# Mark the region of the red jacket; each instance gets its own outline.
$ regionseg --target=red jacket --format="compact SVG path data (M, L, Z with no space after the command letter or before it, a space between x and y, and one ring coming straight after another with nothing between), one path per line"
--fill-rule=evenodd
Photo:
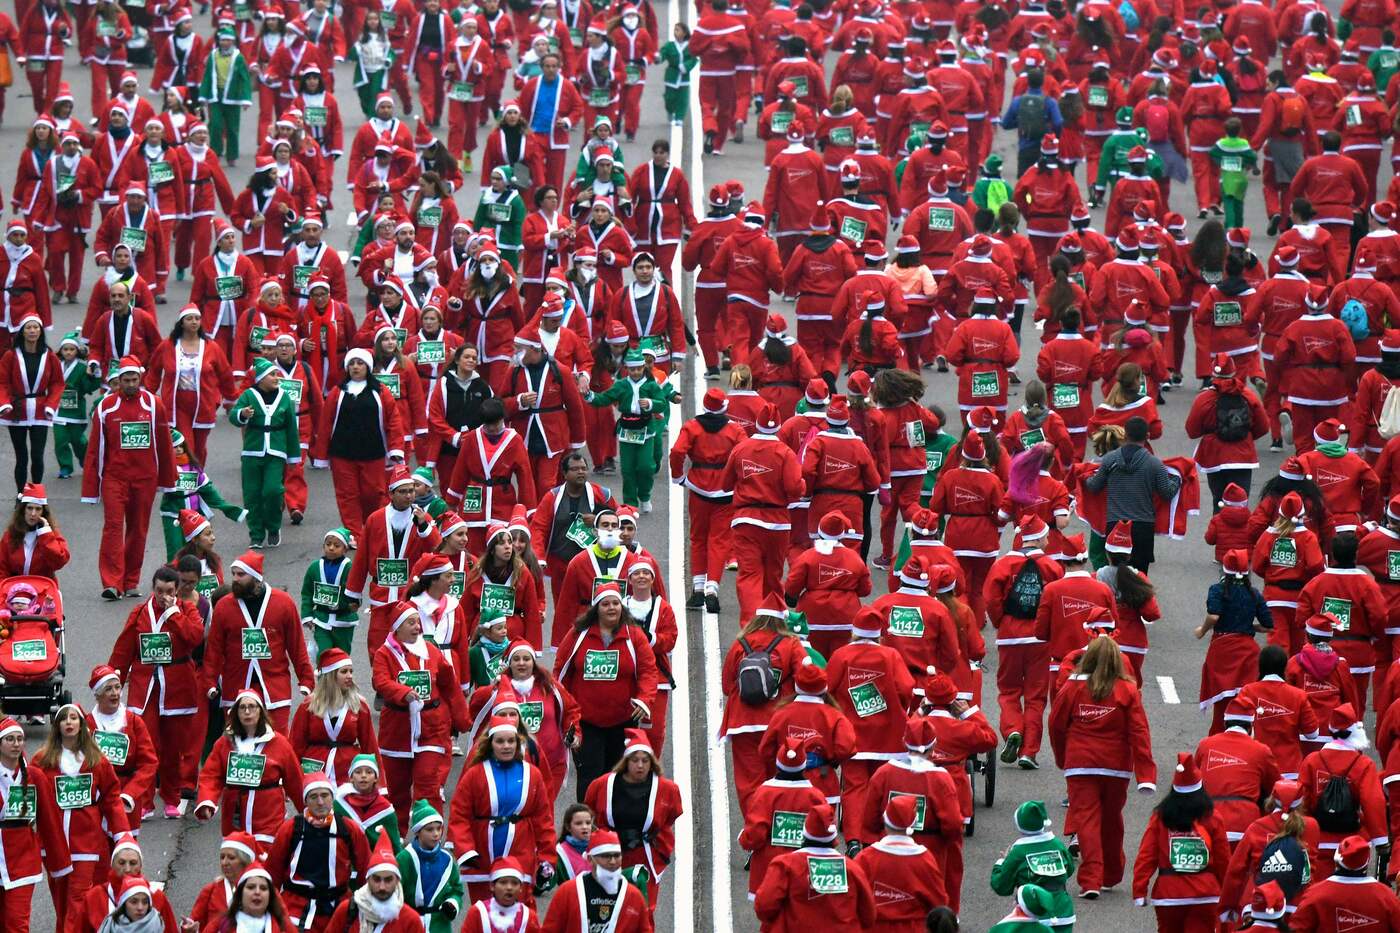
M1303 787L1305 804L1310 812L1316 808L1319 797L1332 776L1344 776L1350 786L1359 810L1361 825L1359 832L1374 845L1388 845L1387 811L1377 766L1364 752L1359 752L1339 742L1332 741L1304 758L1298 781ZM1321 848L1334 850L1341 837L1324 831Z
M944 468L940 473L928 507L939 515L947 516L948 522L944 532L944 540L953 543L955 555L960 556L996 558L999 552L999 531L996 518L1004 496L1004 488L996 474L984 468L959 465Z
M402 438L404 433L398 409L387 387L380 385L373 397L379 410L378 422L380 426L381 440L388 457L403 456ZM328 465L329 449L339 417L341 403L344 398L341 385L333 385L327 394L318 430L314 433L315 441L312 447L314 464L318 466Z
M1269 746L1237 728L1228 728L1221 732L1205 737L1197 746L1194 757L1206 791L1215 802L1215 813L1225 831L1226 838L1232 843L1239 842L1250 825L1261 816L1258 803L1268 796L1280 775L1274 755Z
M272 878L273 887L280 889L290 917L309 922L323 915L313 907L308 911L308 898L297 890L306 886L331 888L342 887L349 888L363 882L371 860L371 850L364 832L353 819L336 814L327 828L319 829L309 826L302 812L283 822L267 852L264 863ZM303 849L303 839L318 838L326 840L331 864L325 860L325 852L314 846ZM320 858L310 855L315 850Z
M1159 815L1154 812L1140 842L1133 872L1132 893L1137 904L1143 904L1149 893L1156 908L1192 905L1213 905L1217 903L1230 858L1230 851L1220 818L1214 814L1196 822L1189 831L1170 830L1163 824ZM1195 860L1199 854L1205 855L1205 864ZM1193 840L1181 846L1178 853L1178 840Z
M602 578L625 581L633 565L642 559L627 548L619 547L617 554L605 557L596 544L573 555L565 571L563 582L554 601L554 611L551 634L551 644L557 649L567 635L573 633L575 621L587 611L595 585Z
M1276 676L1271 676L1243 686L1239 694L1242 702L1253 707L1254 719L1253 734L1257 741L1264 744L1272 751L1280 773L1286 777L1296 777L1302 762L1301 740L1316 738L1320 726L1306 692Z
M761 630L744 637L751 650L771 648L773 640L781 638L781 643L771 650L772 666L779 675L779 695L762 706L752 706L739 699L737 681L739 665L746 652L738 637L730 646L724 660L721 672L722 689L725 695L725 707L720 729L721 736L765 732L778 705L795 693L794 680L798 666L808 662L806 651L796 637L778 635L768 631Z
M958 402L964 409L980 405L989 405L1000 410L1007 406L1008 372L1019 360L1020 350L1007 323L1003 320L978 314L959 323L947 345L944 353L949 364L957 368L959 377Z
M583 876L566 880L551 898L548 911L541 929L545 933L588 933L591 929L587 915L585 890ZM616 904L610 912L617 917L612 933L652 933L653 928L646 896L636 886L623 882L618 892Z
M153 476L160 492L173 491L177 482L170 438L169 420L163 404L148 391L140 390L135 398L128 399L119 392L108 395L95 406L88 449L83 468L82 501L92 503L99 502L103 477L108 474L128 482L149 481ZM131 428L130 447L122 448L123 426L145 424L145 429Z
M163 613L157 614L151 597L131 611L116 639L108 663L120 674L127 689L127 701L136 716L142 716L149 704L161 715L192 715L203 705L202 690L191 654L203 646L205 638L204 626L197 603L178 601ZM150 637L163 632L168 637L171 661L162 661L164 646L158 643L168 640ZM145 653L140 648L145 641L152 643Z
M1083 204L1078 187L1073 175L1062 168L1047 170L1037 165L1026 172L1016 184L1011 197L1025 219L1027 232L1040 235L1063 234L1070 231L1068 217Z
M696 224L689 239L685 241L682 252L682 263L684 270L696 272L696 289L724 287L727 276L725 271L713 271L711 265L714 257L725 240L742 226L740 217L726 214L720 217L708 216Z
M833 541L829 551L824 550L824 542L818 541L791 561L783 590L787 599L806 615L812 631L849 633L862 599L870 595L872 587L870 570L857 551Z
M820 154L803 144L788 146L775 156L767 173L763 205L779 236L797 234L806 235L810 228L811 218L824 193L825 169Z
M860 495L875 493L882 483L874 459L864 439L850 432L839 433L833 429L818 432L805 449L802 460L802 473L806 498L810 499L812 513L819 517L832 509L842 510L858 533L864 527Z
M904 224L904 234L914 237L919 243L922 261L937 275L947 269L956 248L975 233L975 229L964 207L944 197L932 197L919 190L915 203L909 205L910 213Z
M236 829L251 833L261 844L270 844L285 821L288 801L302 801L302 770L288 740L270 728L255 739L235 739L227 733L219 737L200 771L197 794L197 807L222 808L221 833L226 835ZM264 755L260 786L252 788L228 784L229 758L232 753Z
M766 234L762 228L744 225L728 236L720 245L708 264L709 272L724 281L729 300L739 300L767 309L770 292L782 290L782 269L776 245Z
M192 394L192 423L195 428L213 428L217 423L220 407L225 401L231 402L238 394L231 369L222 348L217 342L201 338L196 386L193 392L177 391L178 382L175 345L168 339L160 344L149 361L143 381L147 389L158 394L170 417L171 427L176 426L178 410L187 409L182 400Z
M291 678L293 671L300 686L308 693L315 685L315 675L308 658L298 605L285 591L264 584L264 594L255 614L251 616L242 600L227 595L214 605L203 661L203 672L206 684L221 686L221 706L232 706L237 693L246 687L260 689L268 710L291 706ZM261 628L269 658L258 658L259 646L244 632Z
M683 171L678 166L667 164L657 185L655 163L648 162L636 167L628 180L628 190L633 198L633 212L632 217L634 240L647 245L680 243L684 232L696 230L698 223L693 211L690 184Z
M1350 223L1354 212L1363 210L1369 198L1369 185L1361 168L1352 157L1333 152L1314 156L1305 160L1289 186L1289 198L1304 197L1310 201L1320 222Z
M508 520L517 501L532 510L536 501L533 473L524 437L509 427L491 450L482 427L462 434L458 454L444 497L450 506L458 510L471 527L483 528L493 519ZM474 487L479 494L481 505L473 509L467 501Z
M1185 423L1185 430L1188 437L1199 439L1193 456L1201 472L1208 473L1220 470L1253 469L1258 468L1258 458L1255 441L1269 432L1267 415L1261 402L1252 388L1237 384L1230 386L1237 391L1226 390L1228 394L1238 394L1247 404L1251 418L1251 430L1249 436L1235 441L1224 441L1216 435L1218 400L1222 393L1217 384L1200 392L1193 401Z
M904 754L903 733L907 723L907 711L913 702L915 681L897 648L858 639L836 649L828 660L826 668L831 696L836 699L849 721L856 727L856 749L851 759L870 761L888 760Z
M404 561L410 571L420 556L435 551L442 539L437 526L430 521L420 528L413 517L396 548L389 530L390 504L367 515L358 543L357 554L345 584L345 596L359 600L368 595L370 606L389 606L406 597L408 584L387 584L381 581L404 568L387 562Z
M227 276L216 264L222 256L216 251L215 255L205 257L195 264L191 289L190 303L202 308L202 333L215 336L222 327L232 331L256 302L261 273L247 256L235 251ZM225 294L234 297L221 297L218 280L225 279ZM231 280L235 277L242 281L236 285Z
M659 882L673 858L675 845L674 824L684 812L680 789L676 783L659 775L654 774L643 825L621 825L620 816L614 812L618 774L610 771L593 780L585 793L585 803L595 812L598 826L622 834L624 830L644 830L645 836L641 846L623 851L623 866L644 865L651 877Z
M568 450L582 447L584 443L584 406L572 373L547 359L536 385L525 365L513 366L503 373L502 382L494 390L503 400L507 416L524 447L535 430L542 435L545 456L556 457ZM523 406L520 398L528 392L538 395L533 405ZM478 438L470 435L464 438L469 444ZM462 490L463 486L452 486L456 490Z
M1334 709L1344 703L1351 703L1354 709L1361 709L1359 694L1346 660L1337 652L1322 652L1310 645L1305 645L1299 652L1291 657L1284 673L1287 683L1305 692L1320 730L1328 723Z
M930 665L949 673L957 666L960 653L957 629L952 617L940 600L923 590L910 587L902 587L896 591L880 597L871 605L885 619L881 643L899 651L913 675L922 677Z
M8 331L18 325L19 321L31 313L37 314L46 327L52 324L51 301L46 281L43 255L26 243L22 258L17 264L10 261L7 253L0 251L0 282L4 282L4 288L0 295L0 325ZM39 225L34 221L35 229Z
M1357 454L1349 451L1339 458L1330 457L1322 451L1315 449L1299 455L1299 459L1307 473L1317 485L1322 494L1331 526L1335 532L1351 531L1376 513L1379 505L1379 479L1364 459Z
M824 794L815 788L804 774L796 781L783 776L770 779L759 786L748 800L744 815L744 827L738 839L738 846L751 854L748 884L749 895L755 895L760 888L769 864L777 857L802 845L800 823L793 815L798 815L803 819L816 806L825 802Z
M1294 623L1295 628L1301 628L1312 615L1322 612L1332 612L1343 625L1334 629L1332 644L1334 651L1347 661L1352 674L1370 674L1375 670L1376 651L1381 650L1389 639L1386 634L1389 612L1388 606L1375 581L1363 567L1329 567L1306 583L1299 594Z
M1037 548L1019 553L1014 551L997 558L987 575L983 591L987 614L996 632L996 645L1001 646L1033 645L1045 643L1036 637L1036 620L1016 618L1005 611L1005 602L1011 587L1026 561L1034 559L1039 569L1043 585L1062 578L1064 572L1062 564Z
M66 539L50 525L46 530L36 532L32 550L26 551L27 532L16 537L7 531L0 535L0 576L36 575L55 579L57 571L68 565L70 554Z
M357 754L368 754L378 758L378 743L370 710L367 701L362 700L359 709L346 709L338 717L329 714L318 717L311 714L307 703L301 703L294 712L290 723L288 737L299 760L303 762L312 761L317 762L316 770L324 772L334 786L338 787L349 779L351 761Z
M154 206L146 206L139 223L134 220L127 203L119 203L106 213L98 227L94 240L94 261L110 261L110 254L127 229L144 231L145 237L145 249L133 250L134 264L142 278L153 285L163 282L169 272L168 264L170 249L162 224L162 217Z
M654 704L659 676L654 655L646 634L638 625L629 625L615 634L611 645L605 645L595 625L585 630L571 629L559 647L554 672L557 679L579 701L581 720L592 725L607 727L631 722L635 711L633 700L644 706L648 720ZM591 675L585 680L585 672L591 664L605 664L604 673L612 673L611 679L602 679Z
M857 749L857 737L852 724L837 706L828 704L826 697L799 694L774 711L759 746L759 758L772 772L780 746L787 738L806 742L808 767L804 774L829 804L836 805L841 799L841 789L837 769L853 756Z
M1400 931L1400 899L1386 884L1368 876L1346 877L1336 875L1314 881L1302 895L1296 912L1290 917L1289 928L1300 933L1347 933L1352 930ZM1320 856L1325 864L1326 852Z
M693 493L702 497L721 500L732 495L733 490L725 488L721 482L724 468L732 451L748 437L745 431L738 423L725 416L718 420L711 416L704 422L694 417L683 424L669 453L670 475L674 478L684 480L684 485ZM690 466L686 469L687 458Z
M858 825L865 841L877 839L884 833L883 811L892 794L914 796L924 811L922 824L911 835L914 841L929 847L946 874L949 854L960 850L963 844L964 825L958 799L955 779L947 770L922 757L901 756L879 766L867 785L865 810Z
M736 445L730 453L719 482L721 488L734 490L732 524L751 524L770 530L791 530L788 508L803 497L805 490L802 466L793 450L773 435L759 433Z
M1086 775L1127 779L1135 777L1139 785L1155 785L1157 773L1152 754L1151 736L1138 687L1130 680L1119 680L1106 697L1097 701L1089 692L1087 675L1074 674L1054 699L1048 722L1048 729L1056 763L1068 777Z
M62 364L54 351L45 349L41 352L36 372L31 375L27 365L21 363L19 350L13 347L0 358L0 421L12 426L23 425L50 425L56 414L65 386Z
M864 869L871 882L876 905L875 922L870 928L892 933L921 933L926 915L932 908L948 903L942 868L929 849L901 835L891 834L862 849L855 860L858 867Z
M1265 361L1272 361L1277 343L1287 327L1306 311L1304 302L1311 285L1307 277L1295 271L1277 273L1257 286L1255 302L1259 310L1262 330L1261 339L1261 355Z
M664 342L662 354L658 357L658 364L663 367L679 365L686 355L685 324L680 302L674 290L666 283L654 280L649 309L644 319L638 307L633 285L625 286L611 296L604 324L609 328L613 321L620 323L628 334L630 344L636 348L643 337L660 337Z
M406 649L391 635L375 653L372 660L372 683L374 691L385 701L380 715L378 736L380 755L387 758L410 759L423 752L449 754L453 732L467 732L470 726L468 711L458 676L444 654L431 642L424 642L427 657L421 657ZM422 699L422 691L407 683L403 675L418 671L427 671L427 696L420 711L416 733L410 707L416 693Z
M1085 434L1088 421L1093 410L1093 394L1089 384L1103 375L1095 363L1098 353L1098 343L1082 335L1062 333L1043 343L1037 359L1037 375L1046 385L1049 404L1064 420L1067 431L1071 434Z
M466 882L483 883L489 880L491 864L498 858L513 857L520 861L528 876L532 877L539 864L552 859L555 840L551 805L546 784L538 768L526 761L520 761L526 775L515 808L503 808L497 800L492 766L483 761L464 769L453 794L448 824L456 862ZM504 845L498 849L494 842L493 820L499 817L515 817L509 822Z
M1036 638L1049 644L1050 665L1052 670L1058 670L1058 662L1070 652L1085 645L1089 638L1083 627L1094 609L1106 609L1116 621L1117 605L1112 589L1086 571L1070 571L1062 578L1045 584L1036 618Z

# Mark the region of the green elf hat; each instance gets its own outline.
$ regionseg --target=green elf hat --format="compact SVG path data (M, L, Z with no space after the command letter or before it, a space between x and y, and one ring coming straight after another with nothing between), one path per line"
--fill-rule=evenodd
M355 770L362 767L366 767L372 770L377 778L380 774L380 770L377 758L371 754L358 754L351 759L349 771L352 775Z
M1018 888L1016 894L1016 901L1021 910L1031 917L1037 919L1045 919L1054 916L1054 904L1052 896L1046 889L1034 884L1025 884Z
M260 381L271 371L275 368L273 362L263 357L255 357L252 362L252 367L254 374L254 383Z
M808 640L810 633L810 626L806 614L794 609L789 609L786 614L786 625L790 632L804 642Z
M412 804L409 829L410 834L416 834L423 828L433 823L443 823L443 816L425 799L419 799Z
M1016 828L1024 835L1031 835L1045 832L1051 825L1047 813L1045 803L1038 800L1028 800L1019 805L1015 812L1015 820Z
M121 366L120 360L114 358L109 361L105 381L110 382L117 378L120 372Z
M1115 121L1117 125L1124 127L1131 126L1133 118L1133 109L1126 105L1119 108L1115 114Z
M216 39L227 37L232 39L237 40L237 32L232 26L226 25L220 25L216 31Z
M491 175L500 174L503 180L508 184L512 183L513 175L511 166L507 165L495 166L491 171Z
M184 445L185 439L182 433L178 430L172 428L171 433L171 439L172 447L180 447Z
M59 348L65 345L71 344L78 347L82 346L79 333L75 330L64 334L59 344Z
M633 348L628 350L623 357L623 362L626 367L643 367L647 366L645 357L640 349Z
M922 132L913 132L906 138L905 151L912 153L925 146L926 135Z
M323 536L323 541L327 538L337 538L349 549L355 549L356 545L353 534L346 528L342 526L331 529Z
M1003 160L999 155L991 154L986 159L984 163L983 169L985 173L990 176L999 176L1003 164Z
M420 466L413 470L411 475L414 479L423 483L431 489L434 485L435 481L434 473L431 468L424 466Z

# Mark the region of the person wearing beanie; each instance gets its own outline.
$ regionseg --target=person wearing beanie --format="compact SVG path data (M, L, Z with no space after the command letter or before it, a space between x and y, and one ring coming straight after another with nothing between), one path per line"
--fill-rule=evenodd
M652 929L650 914L645 894L627 878L622 868L623 855L618 835L605 829L595 829L588 842L587 855L590 867L564 882L552 898L542 928L553 933L581 933L593 929L594 925L611 926L615 933L640 933ZM715 0L715 5L723 7L723 0Z
M709 192L707 198L708 212L693 227L682 248L681 260L683 269L695 273L695 329L707 379L717 379L720 374L721 352L728 352L728 339L721 326L725 315L727 271L711 269L711 262L723 243L742 226L741 219L728 211L728 194L723 185L715 185Z
M1140 213L1145 214L1150 223L1156 223L1159 219L1154 212L1157 207L1166 203L1158 180L1148 174L1147 148L1139 145L1129 150L1127 156L1127 172L1119 177L1114 185L1109 198L1104 230L1108 236L1114 237Z
M938 670L951 672L958 666L961 650L955 622L948 610L931 590L935 567L925 555L916 555L909 558L898 573L898 588L878 598L870 605L884 618L882 643L897 648L914 676L921 677L929 666L935 666Z
M774 711L759 747L759 761L772 760L785 735L801 735L806 737L807 775L813 785L833 807L842 802L838 770L856 752L856 735L852 725L828 693L828 679L823 669L815 664L801 664L797 670L794 683L796 693L792 702L779 707Z
M381 762L376 754L361 752L351 759L346 780L337 787L335 806L337 814L352 820L362 829L371 848L376 846L381 835L387 837L395 850L400 850L402 846L398 825L398 817L381 781Z
M785 264L782 275L782 292L798 296L794 307L798 345L803 348L816 371L833 384L841 366L838 350L841 333L840 322L833 319L832 309L835 298L844 283L856 274L857 262L848 241L835 233L830 214L820 205L812 216L810 233L796 245Z
M790 561L782 594L788 606L802 613L810 624L812 645L826 659L851 639L852 623L861 608L861 600L870 595L872 588L871 569L855 549L844 545L844 541L852 532L844 514L833 509L820 517L811 547Z
M1238 483L1228 483L1219 497L1214 499L1214 512L1204 534L1205 543L1213 545L1216 563L1222 563L1225 555L1229 550L1242 549L1248 551L1251 543L1248 533L1247 525L1250 514L1248 493Z
M1112 83L1115 91L1108 96L1118 99L1113 111L1113 127L1107 126L1108 101L1097 116L1099 150L1095 159L1096 171L1090 175L1090 208L1098 208L1111 196L1111 188L1129 172L1128 153L1132 150L1147 144L1145 127L1135 127L1133 107L1128 106L1126 92L1118 84L1108 81L1107 62L1091 70L1091 80L1095 74L1101 74L1105 83ZM1165 174L1161 159L1153 149L1148 149L1146 165L1149 176L1160 180Z
M1079 662L1078 670L1054 699L1048 721L1048 731L1056 763L1065 773L1069 802L1066 823L1076 828L1082 860L1077 874L1083 897L1096 899L1102 888L1118 885L1124 878L1123 815L1129 780L1135 778L1140 794L1156 793L1156 766L1152 756L1152 739L1140 694L1112 637L1094 637Z
M958 324L964 322L973 314L979 293L987 291L982 300L984 314L994 317L1009 313L1016 296L1012 278L1015 270L1009 267L1014 260L1008 249L984 233L977 233L970 241L965 240L950 244L947 259L935 252L927 262L938 281L933 307L942 315L934 331L950 339ZM939 274L938 265L946 265L946 272ZM981 397L988 397L985 388ZM945 317L950 324L942 324Z
M1319 614L1307 620L1303 632L1305 639L1301 650L1288 659L1284 674L1287 683L1305 691L1318 726L1317 735L1302 740L1303 754L1319 750L1326 741L1328 724L1333 712L1339 705L1350 704L1354 710L1360 703L1347 661L1333 649L1332 643L1338 624L1336 617L1330 614Z
M1003 160L999 155L991 153L978 169L978 177L971 193L971 200L977 208L994 212L1004 203L1010 200L1011 190L1001 175Z
M1312 450L1299 454L1298 459L1307 474L1313 476L1322 495L1333 534L1351 533L1356 534L1361 523L1379 511L1380 482L1374 470L1361 455L1348 447L1346 428L1336 418L1330 418L1316 424L1313 430L1315 445Z
M748 872L749 899L753 900L761 886L768 866L774 859L785 852L800 848L802 844L802 830L807 814L826 803L824 794L811 784L806 771L807 742L788 736L778 743L775 774L755 790L745 810L745 826L739 837L739 847L749 853Z
M1258 802L1264 799L1280 776L1275 756L1269 747L1251 736L1258 708L1236 695L1225 705L1224 730L1206 737L1199 742L1193 756L1200 773L1206 793L1215 801L1216 811L1231 847L1240 842L1250 824L1261 815Z
M1354 389L1347 374L1356 363L1356 349L1350 329L1342 321L1328 313L1326 291L1315 284L1305 299L1304 313L1285 328L1274 348L1274 360L1281 377L1281 391L1289 407L1294 443L1299 455L1315 447L1314 430L1317 424L1329 418L1340 417Z
M507 422L506 404L498 398L487 398L479 408L480 425L461 432L453 472L444 484L447 504L465 519L470 530L469 547L473 553L483 553L487 528L493 521L508 522L518 502L530 509L537 505L536 466L530 461L534 452L544 456L550 440L532 431L528 439ZM427 512L413 504L412 474L407 475L409 488L402 496L395 491L400 467L391 473L388 507L377 509L365 518L365 533L359 536L361 553L378 561L405 558L410 566L420 556L438 546L437 533ZM363 579L374 569L371 605L376 609L401 597L400 586L381 580L378 565L366 562L363 575L358 561L352 581L354 593L362 592ZM382 622L372 614L370 645L377 646L382 638ZM576 416L567 418L567 443L578 443ZM408 541L403 547L390 546L390 536L397 541L407 528ZM517 398L512 405L514 423L520 423ZM571 401L576 393L564 389L558 397ZM555 438L562 449L566 442L563 436Z
M1190 930L1207 931L1217 926L1216 908L1222 882L1229 864L1230 850L1219 814L1214 813L1212 797L1203 788L1202 774L1193 757L1182 752L1178 757L1170 790L1155 807L1140 843L1133 874L1132 892L1136 906L1146 906L1150 895L1159 933Z
M692 565L692 588L686 604L689 609L705 608L712 613L719 613L718 588L730 550L730 526L733 510L733 492L722 486L720 480L731 453L748 438L745 429L727 415L729 401L722 389L709 388L701 401L702 411L683 424L669 453L669 464L672 481L688 488L689 554Z
M85 459L87 445L88 397L102 388L102 381L86 365L81 356L82 345L77 331L64 334L56 352L63 377L63 390L53 417L53 434L54 454L59 466L58 479L64 479L73 476L75 459L80 463Z
M939 429L932 433L925 430L925 444L924 448L925 470L920 490L918 503L921 508L927 508L932 495L942 471L958 442L956 437L944 427L946 423L946 414L939 405L929 405L928 410L939 423ZM912 533L906 520L904 541L909 541ZM901 550L905 549L901 543Z
M1368 368L1361 375L1344 421L1348 428L1348 445L1352 451L1361 455L1373 468L1377 467L1382 450L1387 446L1388 439L1381 434L1380 427L1385 401L1391 388L1400 384L1400 330L1391 329L1378 336L1373 333L1374 353L1374 368ZM1400 309L1396 309L1394 320L1400 321ZM1376 284L1373 279L1368 284Z
M733 364L747 364L761 336L771 293L782 290L783 268L778 246L766 233L768 217L763 206L752 203L745 210L742 223L720 245L707 264L709 271L725 283L726 304L722 316L722 325L729 342L730 359ZM813 183L818 182L823 171L818 163ZM811 224L809 215L801 230L805 232ZM819 193L812 198L812 205L820 197ZM821 158L812 153L819 164Z
M1371 877L1370 868L1373 846L1364 836L1349 835L1336 847L1335 870L1330 875L1317 871L1289 920L1289 929L1298 931L1364 929L1367 925L1379 930L1400 930L1400 899L1388 884ZM1323 851L1320 860L1327 861L1328 853Z
M1309 812L1317 816L1321 833L1319 847L1325 857L1329 852L1336 851L1346 836L1357 831L1374 846L1389 845L1389 830L1385 798L1378 767L1367 753L1370 743L1360 716L1352 702L1344 702L1332 709L1322 728L1330 740L1304 758L1298 780L1304 789L1305 802ZM1319 811L1319 801L1328 782L1335 776L1341 776L1349 785L1353 806L1348 812Z
M989 933L1046 933L1059 928L1048 925L1055 916L1054 896L1045 889L1035 884L1025 884L1015 890L1015 905L1012 911L989 929Z
M1141 242L1137 226L1124 227L1114 239L1117 251L1116 257L1098 267L1088 290L1089 304L1098 312L1100 341L1106 348L1123 328L1130 308L1134 302L1142 302L1147 312L1147 320L1161 320L1170 311L1171 297L1151 269L1139 260Z
M360 693L355 682L353 665L348 651L337 648L329 648L319 653L317 660L317 678L315 688L293 715L288 737L304 767L313 764L317 770L325 773L334 789L348 780L353 761L360 754L378 755L378 744L368 702Z
M774 404L783 420L792 417L798 402L803 397L803 387L818 374L806 351L797 338L789 334L786 322L780 314L770 314L766 320L763 338L750 362L754 387L764 399Z
M904 752L903 735L915 693L915 680L899 651L894 647L880 643L884 620L877 610L868 606L860 609L853 617L851 641L834 650L828 658L826 672L831 695L849 720L856 725L856 751L842 766L842 823L844 837L870 843L876 838L865 836L862 829L868 785L871 777L883 761Z
M1068 882L1075 870L1076 861L1065 843L1055 835L1043 801L1029 800L1020 804L1015 812L1014 821L1019 837L993 865L990 880L991 889L1002 897L1016 894L1024 885L1034 885L1044 890L1053 905L1053 912L1042 921L1052 929L1071 929L1076 919L1073 901L1067 889Z
M918 806L913 797L894 797L886 805L884 814L885 834L881 839L861 849L854 862L864 869L879 893L876 899L876 923L873 929L896 931L900 933L923 933L928 912L947 903L947 896L940 866L928 848L913 840L910 833L920 823Z
M315 771L305 775L302 790L303 809L282 824L269 847L265 864L275 883L279 885L290 921L308 929L323 928L340 901L348 896L352 882L364 876L369 866L371 850L364 833L353 820L344 818L335 812L332 780L323 772Z
M874 929L877 904L872 889L872 880L855 860L840 853L835 847L837 835L837 818L832 806L819 805L808 813L803 826L801 848L781 855L770 863L763 884L756 893L754 908L763 929L796 930L823 924L834 924L855 929Z
M1372 646L1372 639L1380 639L1388 624L1388 603L1379 586L1369 573L1357 567L1358 542L1355 534L1341 533L1331 540L1331 559L1326 567L1307 582L1299 593L1294 618L1294 629L1317 613L1330 613L1342 621L1332 648L1348 662L1360 702L1357 711L1364 715L1368 686L1376 669L1377 653Z
M1336 267L1345 269L1351 247L1351 240L1348 228L1355 216L1375 197L1372 185L1358 162L1340 152L1342 137L1334 129L1320 135L1322 152L1304 160L1288 186L1289 199L1304 198L1316 209L1318 223L1333 234L1329 246Z
M988 444L979 429L968 428L960 444L958 463L942 469L927 507L936 515L948 515L942 539L951 546L966 579L968 600L979 623L985 616L984 583L999 552L999 515L1005 493L1003 481L987 467Z

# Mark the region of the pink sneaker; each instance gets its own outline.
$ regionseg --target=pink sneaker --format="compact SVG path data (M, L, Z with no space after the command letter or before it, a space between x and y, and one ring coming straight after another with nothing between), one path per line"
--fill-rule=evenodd
M169 820L180 819L182 815L181 810L178 806L167 804L164 808L164 817Z
M142 814L142 819L145 820L150 819L154 817L156 812L154 808L152 807L144 810Z

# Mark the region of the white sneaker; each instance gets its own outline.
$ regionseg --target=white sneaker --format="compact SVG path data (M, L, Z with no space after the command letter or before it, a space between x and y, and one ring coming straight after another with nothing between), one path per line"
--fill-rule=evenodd
M644 514L650 514L653 510L652 504L650 500L642 500L640 504L640 512Z
M1294 428L1292 416L1287 410L1280 413L1280 421L1283 439L1286 445L1291 446L1294 444Z

